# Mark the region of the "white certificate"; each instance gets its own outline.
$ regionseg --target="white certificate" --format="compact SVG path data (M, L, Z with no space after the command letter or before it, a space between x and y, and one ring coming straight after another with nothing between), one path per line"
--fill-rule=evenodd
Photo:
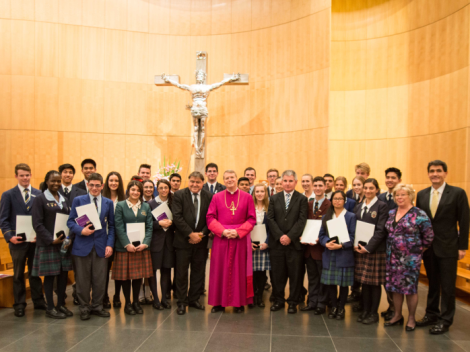
M259 225L255 225L251 233L251 239L254 243L255 242L265 243L267 238L266 226L265 224L261 224Z
M143 222L141 223L127 223L126 229L128 238L131 243L133 242L140 241L142 245L145 235L145 223Z
M173 216L171 211L166 202L164 203L163 203L153 210L152 209L152 213L154 217L157 221L163 220L166 217L164 216L162 217L163 214L165 214L168 219L172 221L173 221Z
M78 217L85 215L87 215L88 218L92 223L95 229L96 232L96 230L100 230L102 229L101 224L98 213L96 209L95 205L90 203L90 204L83 205L76 208L77 213Z
M56 217L54 229L54 235L53 233L54 238L56 238L56 234L61 231L64 231L66 238L69 234L69 229L67 226L67 221L69 217L69 215L58 213L57 212Z
M330 238L337 237L339 241L338 245L344 242L349 242L350 240L349 234L344 216L339 218L327 221L327 225Z
M323 221L319 220L308 219L301 237L301 243L311 243L315 244L319 236L320 231L321 227Z
M362 241L368 243L373 236L374 234L375 229L375 225L358 220L356 224L356 228L354 246L358 246L359 241Z
M33 228L32 223L32 217L31 215L23 216L17 215L16 224L16 234L20 234L24 233L26 237L26 242L30 242L33 241L36 236L36 234Z

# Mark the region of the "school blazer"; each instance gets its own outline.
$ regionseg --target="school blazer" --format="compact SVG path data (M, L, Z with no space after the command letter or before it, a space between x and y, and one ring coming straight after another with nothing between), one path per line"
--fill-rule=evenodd
M17 215L32 215L32 207L36 197L43 193L39 190L31 187L31 201L26 205L18 185L2 194L0 202L0 225L3 235L11 250L19 249L23 249L30 245L35 245L35 243L28 242L17 244L10 243L11 237L16 236L16 219Z
M392 199L389 201L387 198L387 192L384 192L378 196L378 199L386 203L388 207L389 210L392 210L398 207L396 203L394 201L392 196Z
M221 192L227 188L223 185L217 182L215 186L215 190L214 194L216 193ZM210 193L210 188L207 182L203 185L203 189Z
M125 200L117 203L115 211L115 227L116 233L115 250L121 252L127 252L126 246L131 243L127 236L127 223L145 223L145 235L143 243L148 246L146 250L150 249L153 227L153 217L150 206L146 203L141 203L141 207L138 211L136 217L131 207L130 209Z
M65 199L66 200L69 207L71 208L74 200L76 197L86 195L87 193L86 191L74 185L72 185L72 189L67 198L63 190L62 186L60 187L59 192Z
M166 231L161 227L156 219L152 215L153 225L152 236L150 248L151 252L159 252L164 249L165 240L167 240L171 247L173 247L174 233L174 225L170 226ZM162 203L158 203L154 198L147 203L150 207L152 211L158 207Z
M375 204L369 209L361 220L362 205L355 207L355 213L357 220L375 225L374 235L370 240L365 248L369 253L380 252L385 252L386 248L386 240L388 236L388 233L385 227L385 225L388 219L388 212L389 212L387 204L379 200L377 200Z
M347 211L353 212L354 209L356 205L356 201L354 199L350 198L346 198L346 201L344 207Z
M345 267L354 267L354 251L353 253L355 235L356 225L356 216L354 213L347 211L344 217L347 225L350 241L343 243L343 249L335 250L336 256L336 266L344 268ZM329 265L332 251L326 248L326 244L330 239L326 222L326 217L322 221L322 225L319 236L320 243L325 249L322 256L322 264L324 269L329 269Z
M109 199L101 196L101 206L100 221L102 229L100 230L96 230L91 236L85 236L81 234L83 228L77 224L75 220L78 216L76 209L77 207L91 203L90 195L86 194L75 198L73 202L67 225L71 231L69 237L74 238L71 255L83 257L88 255L94 247L98 256L104 259L105 255L106 246L114 247L115 239L115 224L114 203Z

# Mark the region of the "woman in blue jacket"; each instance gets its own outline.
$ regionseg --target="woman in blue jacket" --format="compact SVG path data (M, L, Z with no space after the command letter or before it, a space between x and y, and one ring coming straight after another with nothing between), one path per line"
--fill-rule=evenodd
M348 287L353 285L354 281L354 255L353 250L356 222L356 218L355 214L348 211L344 208L346 200L346 194L342 191L337 191L332 194L332 206L328 209L327 213L322 220L322 225L319 236L320 244L326 248L322 256L323 267L321 281L332 303L332 309L327 318L342 320L345 316L345 312L344 307L346 303L348 292ZM349 235L349 241L338 244L336 240L329 240L336 236L334 233L330 234L327 227L327 220L343 218L346 223ZM340 286L339 303L338 298L337 286Z

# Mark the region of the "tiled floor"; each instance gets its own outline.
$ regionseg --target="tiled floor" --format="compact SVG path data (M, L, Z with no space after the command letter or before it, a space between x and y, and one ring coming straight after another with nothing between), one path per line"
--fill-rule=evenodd
M454 324L449 333L439 336L430 335L427 328L418 329L414 332L408 333L401 327L383 328L383 320L372 326L366 326L355 322L357 313L352 313L351 306L347 306L347 318L343 321L329 320L326 315L320 316L299 312L294 315L288 315L287 310L271 313L268 307L248 309L242 314L234 314L229 307L225 313L210 314L210 306L203 311L191 309L185 316L176 315L176 299L172 300L173 306L171 310L157 311L150 306L144 306L144 315L130 316L124 314L123 310L111 309L111 319L93 316L89 321L80 321L77 307L73 306L69 286L67 305L77 316L63 320L54 320L46 318L43 311L34 311L29 304L24 318L15 318L12 309L0 309L0 351L46 351L122 352L139 351L205 351L242 352L331 351L365 352L370 351L390 352L395 351L430 351L435 352L470 351L470 311L464 303L457 302L457 310ZM423 316L427 287L419 285L420 301L418 309L418 317ZM383 297L381 310L385 308L385 298ZM270 293L265 291L266 303ZM207 297L203 298L207 306Z

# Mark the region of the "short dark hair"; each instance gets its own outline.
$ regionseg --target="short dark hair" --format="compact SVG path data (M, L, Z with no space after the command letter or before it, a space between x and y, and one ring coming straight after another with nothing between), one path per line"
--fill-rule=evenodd
M28 165L24 163L20 163L15 166L15 175L18 175L18 170L21 170L26 171L30 173L31 173L31 169Z
M75 175L76 171L73 165L69 164L63 164L59 166L59 173L62 174L62 172L66 169L71 169L74 175Z
M317 177L313 178L313 183L318 182L323 182L321 183L326 184L326 182L324 178L320 176L315 176Z
M138 173L140 173L141 168L144 168L151 169L151 165L147 164L142 164L139 166Z
M89 178L88 181L89 182L95 180L97 180L101 182L102 185L103 183L103 178L101 174L97 173L92 173Z
M402 173L399 169L394 167L391 167L385 170L385 175L386 177L388 173L392 172L396 174L399 179L401 179L402 175Z
M205 172L207 173L209 168L215 168L218 173L218 168L217 164L213 163L208 163L210 164L207 164L205 168Z
M201 179L204 183L204 175L198 171L193 171L188 177L189 180L191 177L195 177Z
M428 165L427 170L429 174L430 168L432 166L442 166L444 172L447 172L447 164L443 161L439 160L435 160L428 163Z
M96 170L96 163L93 159L89 158L88 159L84 159L81 163L81 167L83 170L84 165L87 164L92 164Z
M249 179L246 177L240 177L238 180L237 186L238 184L239 186L241 182L245 181L249 183Z
M365 184L370 183L371 183L375 186L377 190L381 190L380 189L378 182L375 178L369 178L365 180L364 185L365 187Z
M56 175L60 176L59 172L55 170L50 170L50 171L46 173L45 177L44 182L41 183L40 187L40 191L44 193L48 188L47 182L52 176L56 176ZM21 170L23 170L22 168ZM26 171L25 169L24 171Z
M127 186L126 195L128 197L130 189L134 186L137 186L140 192L140 201L142 201L143 193L143 186L141 182L135 180L131 180L128 184Z
M322 177L324 178L329 177L333 178L334 181L335 179L335 177L331 174L327 173Z
M182 178L181 175L177 173L174 173L170 175L169 180L170 181L173 179L171 178L178 177L180 180L181 182Z
M252 167L247 167L244 171L244 176L246 173L246 171L254 171L255 173L255 177L256 175L256 170Z

